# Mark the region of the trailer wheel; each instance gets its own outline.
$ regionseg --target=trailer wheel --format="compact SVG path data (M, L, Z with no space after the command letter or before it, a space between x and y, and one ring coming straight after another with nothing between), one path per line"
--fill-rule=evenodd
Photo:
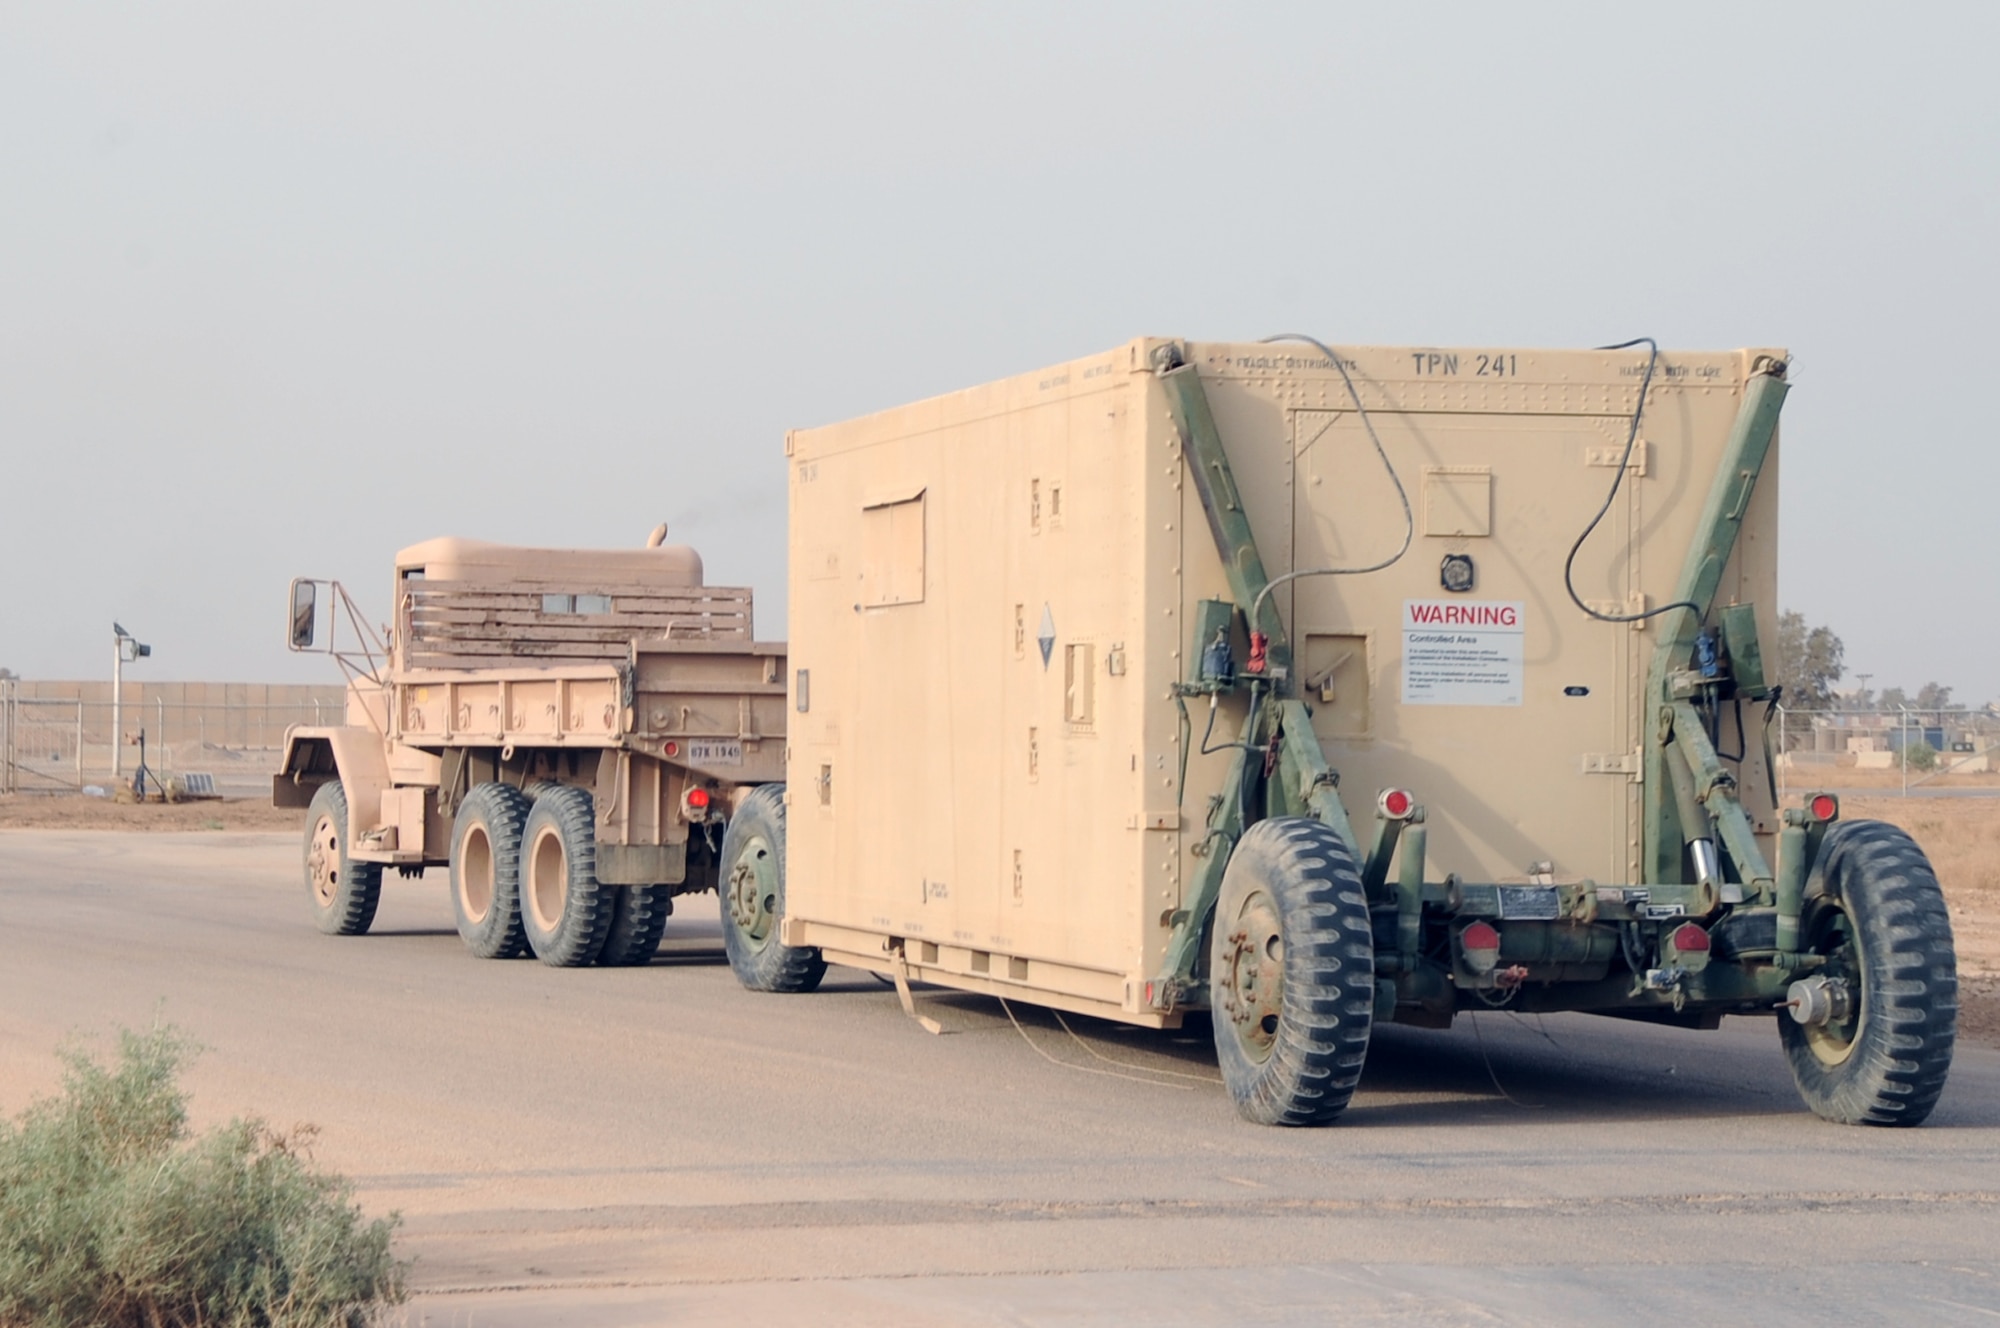
M718 879L723 937L730 964L743 986L754 990L776 992L808 992L819 986L827 966L818 948L786 946L778 940L778 925L784 911L786 817L783 784L766 784L751 790L731 818L724 836Z
M1820 1117L1843 1124L1916 1126L1929 1116L1944 1086L1952 1057L1958 1002L1955 954L1949 916L1932 867L1918 845L1902 830L1882 822L1858 821L1839 824L1828 833L1809 885L1801 923L1801 946L1827 962L1792 988L1796 999L1814 978L1823 978L1810 1024L1799 1019L1808 1009L1779 1014L1780 1037L1802 1099Z
M585 966L595 961L601 952L613 916L612 888L597 881L593 799L586 790L572 786L544 786L534 800L524 829L521 877L521 919L529 947L543 963L559 967Z
M381 864L353 862L348 854L348 803L342 783L336 778L319 786L307 811L303 858L304 877L315 926L322 933L332 935L361 935L368 931L378 909L382 872Z
M648 963L656 952L672 910L673 887L668 885L615 887L610 924L598 963L609 966L636 966Z
M1261 821L1246 831L1227 864L1212 929L1210 977L1213 1033L1223 1077L1242 1116L1258 1124L1317 1125L1329 1122L1347 1106L1360 1078L1370 1036L1374 1004L1374 952L1371 921L1359 868L1341 836L1315 819L1288 817Z
M455 918L459 933L472 956L489 959L513 958L524 951L526 943L521 921L520 870L524 826L530 801L513 786L488 782L475 786L460 805L454 823L449 864Z

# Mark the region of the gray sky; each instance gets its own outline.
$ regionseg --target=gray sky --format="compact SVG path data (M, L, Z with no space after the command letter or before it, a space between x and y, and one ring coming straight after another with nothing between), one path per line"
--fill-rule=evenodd
M2000 101L1991 72L2000 8L1986 5L1182 5L823 5L0 5L0 664L37 678L104 674L114 616L157 647L145 678L333 680L331 667L282 648L282 589L291 574L341 577L380 616L394 548L442 532L531 544L635 544L661 518L706 555L711 581L757 587L761 636L783 635L784 428L839 419L1155 334L1221 339L1303 329L1334 343L1590 345L1650 333L1671 348L1787 344L1796 354L1783 475L1783 601L1845 638L1850 666L1911 689L1934 677L1973 702L2000 697L2000 464L1988 391L2000 356Z

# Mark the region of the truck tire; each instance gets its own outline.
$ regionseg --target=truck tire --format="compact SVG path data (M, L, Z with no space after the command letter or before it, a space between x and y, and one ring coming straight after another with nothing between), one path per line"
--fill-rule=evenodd
M303 860L304 878L316 928L327 935L359 935L368 932L378 908L382 873L381 864L352 862L348 852L348 803L342 783L337 778L320 785L307 810Z
M725 831L718 880L722 931L729 962L740 982L750 990L791 993L812 991L819 985L828 967L818 948L786 946L778 938L778 926L784 912L786 811L783 784L765 784L752 790L735 811Z
M543 786L528 815L523 837L521 880L521 920L529 947L543 963L560 968L591 965L603 949L612 918L614 889L597 881L593 799L586 790L572 786Z
M647 964L656 953L672 909L672 887L668 885L614 887L611 920L598 962L607 966L635 966Z
M490 782L476 785L461 803L455 819L448 860L456 926L469 952L477 958L502 959L519 956L526 948L520 909L520 867L524 828L530 801L513 786Z
M1243 835L1225 869L1211 940L1211 1021L1222 1075L1242 1117L1259 1124L1300 1126L1326 1124L1346 1108L1358 1083L1370 1038L1374 1005L1374 950L1370 915L1359 868L1345 842L1332 829L1313 819L1292 817L1259 821Z
M1801 920L1801 948L1827 958L1819 973L1842 980L1852 994L1849 1016L1809 1027L1779 1011L1780 1036L1799 1092L1809 1108L1824 1119L1846 1124L1913 1126L1928 1118L1946 1082L1955 1040L1958 995L1954 945L1948 913L1934 871L1919 846L1903 830L1879 821L1841 822L1828 833L1810 879Z

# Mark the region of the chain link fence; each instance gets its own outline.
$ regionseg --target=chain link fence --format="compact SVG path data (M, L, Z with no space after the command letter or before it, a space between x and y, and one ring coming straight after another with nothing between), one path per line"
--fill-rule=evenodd
M1894 774L1914 786L1952 775L1987 775L2000 773L2000 710L1967 708L1870 710L1797 710L1780 706L1774 721L1776 748L1781 754L1781 769L1794 779L1809 779L1814 772L1833 770L1879 771Z
M139 735L145 734L145 764L161 781L177 775L208 774L224 797L264 797L280 758L285 731L293 724L339 724L346 710L342 687L250 684L127 684L122 706L113 707L109 684L0 679L0 793L68 793L130 781L140 761ZM1951 774L2000 774L2000 712L1990 709L1798 710L1780 706L1772 719L1772 737L1786 784L1810 779L1815 771L1850 769L1904 773L1914 786Z
M113 705L110 684L0 680L0 793L72 793L129 784L143 757L147 770L159 780L198 773L213 778L215 791L226 797L267 796L289 726L296 724L339 724L345 715L344 690L337 686L293 686L250 684L127 684L121 705Z

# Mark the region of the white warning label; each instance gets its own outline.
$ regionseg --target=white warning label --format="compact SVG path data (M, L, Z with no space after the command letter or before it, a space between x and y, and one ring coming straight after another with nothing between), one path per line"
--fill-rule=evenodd
M1414 705L1515 706L1522 705L1524 665L1524 612L1522 603L1451 600L1410 600L1405 602L1402 701Z

